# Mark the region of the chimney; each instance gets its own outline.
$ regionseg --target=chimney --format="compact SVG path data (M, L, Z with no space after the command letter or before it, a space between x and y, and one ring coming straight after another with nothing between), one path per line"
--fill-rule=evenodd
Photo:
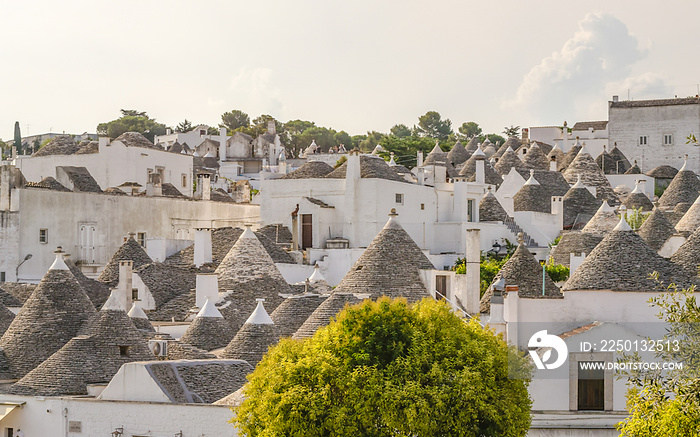
M17 150L15 146L13 145L11 149L11 159L13 160L17 158Z
M526 144L529 143L529 129L527 128L522 128L522 132L521 136L522 140L522 143Z
M133 261L127 260L119 261L119 281L117 286L120 305L127 311L131 308L133 301Z
M11 179L11 174L13 166L9 165L2 165L0 168L0 211L9 211L11 204L11 194L12 186Z
M484 184L485 182L485 160L483 159L477 159L476 162L476 167L475 182L480 184Z
M568 147L568 128L567 123L568 122L564 121L562 129L562 146L561 148L564 153L567 153L569 148Z
M200 173L201 195L201 200L205 200L207 201L211 200L211 185L210 174L204 173Z
M490 317L487 323L491 328L495 330L496 334L505 334L506 329L506 324L504 318L504 302L503 291L499 289L498 290L494 289L490 302ZM494 285L491 287L495 287L495 283Z
M552 156L550 160L550 166L549 170L552 171L557 171L557 165L556 156Z
M346 181L355 181L360 179L361 175L361 168L360 157L358 153L352 153L348 155L346 174Z
M563 229L564 215L564 211L563 196L551 196L551 213L557 216L558 229L561 230Z
M267 132L270 134L275 135L276 133L276 122L273 120L269 120L267 124Z
M196 267L212 262L212 228L195 228L194 253L194 263Z
M616 103L617 102L619 101L619 96L617 95L613 95L612 97L612 101Z
M419 150L417 152L417 167L421 167L423 164L423 151Z
M196 275L196 300L195 304L198 308L202 308L208 298L213 304L219 301L218 283L218 277L216 273L201 273Z
M572 275L574 272L582 263L585 260L586 254L582 252L582 253L579 254L575 253L570 253L570 273L568 274Z
M225 127L220 127L219 132L219 161L220 163L224 161L225 161L226 157L227 137L227 131Z
M166 131L166 135L170 135L172 134L172 130L169 128L167 128Z
M480 243L480 229L466 229L466 248L465 252L466 272L466 286L464 290L465 295L461 297L462 302L468 314L474 315L479 314L480 294L480 258L481 254Z
M99 137L98 139L98 143L99 149L103 149L102 148L110 145L110 138L108 137Z

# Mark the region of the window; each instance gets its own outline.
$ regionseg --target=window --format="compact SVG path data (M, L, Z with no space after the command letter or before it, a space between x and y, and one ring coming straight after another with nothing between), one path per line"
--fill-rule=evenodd
M46 229L40 229L39 232L39 242L43 244L49 243L48 242L48 230Z
M135 301L139 301L140 299L139 300L138 288L132 288L132 300Z
M663 144L666 145L672 145L673 143L673 135L671 134L664 134L663 137Z
M186 174L182 174L181 178L182 182L182 184L181 184L183 188L187 187L187 176Z
M425 210L425 204L423 203L421 203L420 208L421 210Z
M404 195L399 193L396 193L395 196L395 203L403 205L404 201Z
M200 129L199 134L200 132L200 136L205 135L206 133L206 131L202 129Z
M468 199L467 202L467 221L469 222L473 222L474 220L474 205L475 203L473 199Z
M5 282L6 280L6 272L0 272L0 282Z
M129 346L123 345L119 345L120 356L129 356L128 352L129 350Z
M13 437L14 435L14 429L12 428L6 428L6 437Z
M143 247L145 247L146 241L146 233L144 232L140 232L138 233L137 234L137 240L139 244Z
M647 145L647 136L645 135L639 137L639 145Z

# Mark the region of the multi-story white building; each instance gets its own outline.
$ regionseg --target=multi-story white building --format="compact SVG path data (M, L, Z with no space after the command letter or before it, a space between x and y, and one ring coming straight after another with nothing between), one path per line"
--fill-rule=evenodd
M642 171L646 172L660 165L669 165L676 168L682 165L684 155L688 155L687 168L697 173L700 171L700 148L686 142L690 134L697 136L700 132L700 100L698 96L693 97L655 100L621 101L614 95L613 100L608 102L609 112L609 122L608 127L610 144L617 144L618 148L626 155L630 162L636 160Z

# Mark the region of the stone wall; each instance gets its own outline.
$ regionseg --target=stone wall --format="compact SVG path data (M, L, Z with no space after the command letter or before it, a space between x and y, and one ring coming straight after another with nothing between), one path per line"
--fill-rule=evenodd
M26 254L20 254L19 239L19 213L10 211L0 211L0 272L5 272L5 281L16 281L16 268L19 264ZM37 231L37 240L38 238L38 229Z

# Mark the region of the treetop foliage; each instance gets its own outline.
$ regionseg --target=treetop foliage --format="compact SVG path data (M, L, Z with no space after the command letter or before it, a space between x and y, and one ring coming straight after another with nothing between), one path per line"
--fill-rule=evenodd
M508 378L509 358L513 359L512 351L501 338L475 321L467 323L454 314L447 304L429 298L410 306L403 300L383 298L377 301L367 301L345 309L327 326L305 341L285 339L269 350L250 377L244 391L246 398L232 420L243 434L251 437L284 435L289 436L480 436L485 435L524 436L529 428L531 403L527 390L527 381Z
M166 133L166 126L149 117L146 112L134 110L129 110L121 109L122 116L120 118L104 123L97 124L97 134L107 136L113 139L119 136L125 132L137 132L142 134L152 142L156 135L162 135Z

